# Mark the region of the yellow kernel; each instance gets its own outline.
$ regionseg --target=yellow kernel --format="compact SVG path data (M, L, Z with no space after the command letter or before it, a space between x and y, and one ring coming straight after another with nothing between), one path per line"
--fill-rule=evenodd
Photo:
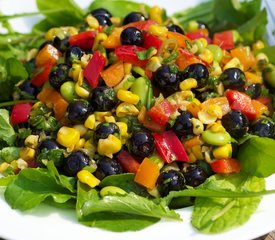
M21 149L20 152L20 158L24 159L25 161L29 161L33 159L34 159L35 155L35 150L33 148L27 147L25 147Z
M116 153L121 150L122 144L120 140L115 136L111 134L105 139L101 139L98 141L98 145L97 150L100 155L106 156L112 158L113 154Z
M39 135L30 135L25 139L24 143L26 146L34 149L37 148L38 145Z
M0 173L6 172L4 171L11 165L9 163L5 162L4 162L0 164Z
M81 137L85 135L86 134L88 130L85 126L81 124L76 124L78 125L74 125L73 128L77 130L78 131L79 131Z
M114 117L115 116L104 116L105 122L111 123L109 122L115 123L116 121Z
M205 48L204 50L203 48L202 54L201 52L198 56L204 61L210 64L211 63L213 62L214 56L212 52L213 51L208 50L210 49Z
M94 129L95 125L95 116L96 115L92 114L90 115L89 115L85 121L84 126L89 129Z
M204 131L204 127L203 123L199 120L195 118L191 118L191 122L193 126L193 132L195 135L199 135Z
M108 116L112 116L112 113L110 111L100 112L96 111L95 113L94 111L95 119L95 120L101 122L105 122L105 117Z
M82 138L76 143L75 148L76 149L83 148L85 144L86 140L83 138Z
M128 125L124 122L116 122L116 124L119 128L120 130L120 134L123 138L123 136L127 136L128 134Z
M252 45L253 51L263 49L265 46L264 42L260 40L257 41Z
M230 158L232 155L232 145L230 144L225 144L225 145L215 148L212 153L215 159L228 158Z
M191 150L194 155L195 156L197 160L202 160L204 158L202 152L201 147L200 145L196 145L192 147Z
M69 77L71 77L76 83L78 80L80 72L82 69L81 64L79 63L73 63L71 69L69 71Z
M120 103L116 109L116 114L118 117L131 116L137 116L139 112L139 111L133 104L125 103L121 103L121 105Z
M213 132L223 132L227 131L225 129L219 121L215 122L207 126L207 129L211 130Z
M184 80L180 83L180 85L179 86L182 91L191 90L192 88L196 88L197 86L197 80L193 78L188 78Z
M92 188L93 188L99 185L100 184L100 180L93 175L93 174L88 171L84 169L83 169L77 173L77 178L78 176L79 181L90 186Z
M57 134L57 142L63 146L68 148L73 149L76 144L77 144L80 139L80 135L79 131L73 128L68 127L64 126L60 128Z
M216 104L213 104L206 107L206 109L207 113L220 119L221 119L223 114L222 115L222 110L220 106Z
M99 26L98 20L93 16L92 15L88 15L85 20L88 24L89 26L90 27L94 29L97 29Z
M154 56L150 58L147 64L146 68L151 71L154 72L160 67L161 67L161 61L160 57Z
M195 155L194 155L192 151L189 155L188 153L188 161L189 163L193 163L197 161L197 159Z
M162 15L163 17L163 9L162 9L158 6L153 6L152 8L151 6L149 13L149 17L150 19L155 21L159 24L162 24L163 22Z
M109 37L104 33L98 33L95 38L94 43L92 49L94 51L98 49L99 44L107 39Z
M118 99L127 103L133 104L137 104L138 103L140 99L138 95L134 94L130 91L125 90L121 89L117 92L117 97Z
M160 37L164 37L166 36L168 31L167 27L163 26L155 25L157 24L152 24L149 28L148 32L156 36Z
M124 63L123 67L124 65L124 74L127 75L131 73L132 68L132 64L130 63Z
M223 70L225 70L229 68L235 68L233 67L240 68L242 70L243 70L243 66L238 58L235 57L233 58L227 63L226 64L223 68Z

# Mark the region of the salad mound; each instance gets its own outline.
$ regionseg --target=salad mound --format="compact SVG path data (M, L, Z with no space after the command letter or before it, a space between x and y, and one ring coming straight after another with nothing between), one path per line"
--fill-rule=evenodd
M215 233L224 231L245 223L256 210L263 195L275 193L275 190L265 190L265 178L275 173L275 140L274 103L275 71L274 46L269 46L264 38L266 19L266 10L260 8L261 2L256 0L239 3L238 7L228 0L225 7L217 1L210 1L168 17L163 8L127 1L94 1L85 12L72 2L63 1L57 6L38 0L36 5L46 18L34 26L32 34L13 33L7 21L15 16L4 16L1 20L9 33L0 37L9 47L10 51L0 49L0 148L0 186L5 186L4 198L12 208L24 211L35 207L44 202L64 208L72 208L76 210L78 222L86 225L119 232L143 229L163 219L182 220L175 209L194 206L191 223L196 229L206 233ZM225 11L232 13L232 17L221 22ZM247 15L247 9L255 12ZM128 11L119 7L127 6ZM259 20L262 24L254 25Z

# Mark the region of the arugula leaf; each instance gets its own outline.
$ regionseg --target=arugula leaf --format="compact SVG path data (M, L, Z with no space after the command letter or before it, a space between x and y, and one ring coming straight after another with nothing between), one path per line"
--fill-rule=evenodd
M242 171L254 176L261 177L267 177L275 172L275 163L274 159L275 153L275 140L269 138L257 137L253 137L246 141L244 144L240 145L237 157L241 163L241 167Z
M62 186L56 183L55 179L50 175L47 169L43 169L35 168L37 169L29 168L21 170L19 174L9 183L4 193L5 199L11 207L17 209L22 210L27 210L33 208L42 202L47 198L51 197L54 202L60 203L64 203L70 200L75 198L75 195Z
M0 163L4 161L5 162L9 163L14 160L19 158L20 154L20 148L16 147L6 147L0 150Z
M77 203L76 208L77 213L78 221L88 226L101 228L107 230L116 232L135 231L143 229L161 220L158 218L139 215L128 213L107 211L97 212L88 215L84 215L82 211L83 206L85 205L87 201L91 201L96 202L101 201L97 191L88 187L84 184L78 183Z
M104 8L111 12L113 16L121 17L125 17L129 12L135 11L144 12L144 11L148 13L149 11L149 7L148 5L130 1L124 0L103 0L105 1L99 0L94 0L88 8L89 11L91 11L98 8Z
M12 99L12 92L13 94L14 85L20 81L28 78L28 74L23 65L20 61L15 58L9 58L6 60L2 59L0 60L1 66L3 63L3 67L0 68L0 101L6 101Z
M248 221L251 216L256 210L261 200L261 197L256 197L252 198L196 198L191 222L194 227L203 232L208 233L216 233L224 231L240 225ZM265 186L264 179L259 178L255 177L248 177L244 175L235 174L233 175L224 176L216 175L214 176L205 183L203 187L206 188L215 186L215 188L231 190L232 191L255 191L255 192L264 190Z
M74 1L70 0L58 0L60 1L52 0L46 0L48 1L40 0L36 0L36 3L39 10L46 16L46 20L54 26L73 26L78 24L82 22L84 17L84 12ZM51 10L53 11L48 11Z
M15 141L16 135L14 130L10 123L9 117L9 113L8 111L4 109L0 109L0 144L1 142L3 143L7 146L13 146Z

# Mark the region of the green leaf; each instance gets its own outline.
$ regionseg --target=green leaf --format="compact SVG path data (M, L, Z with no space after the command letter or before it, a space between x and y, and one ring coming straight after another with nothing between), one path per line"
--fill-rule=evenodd
M108 10L113 16L120 17L125 17L128 13L133 11L144 12L144 9L148 14L149 10L149 6L145 4L138 3L130 1L122 0L103 0L105 1L99 0L94 0L88 8L90 11L99 8L104 8Z
M261 197L255 197L253 198L196 198L191 222L194 227L203 232L208 233L217 233L225 231L234 227L239 226L248 221L251 216L256 210L261 200ZM259 178L255 177L248 177L244 175L234 174L235 175L222 176L216 175L210 179L205 183L203 187L206 188L215 186L215 188L231 190L232 191L255 191L255 192L264 190L265 186L264 179Z
M3 177L0 175L0 187L3 186L1 187L6 186L15 178L16 178L16 175L10 175Z
M46 198L51 197L54 201L58 203L62 203L66 202L71 199L75 198L74 194L70 193L68 190L56 183L55 179L53 179L46 169L42 169L36 168L37 169L29 168L28 168L22 170L8 185L5 191L4 195L6 200L11 207L17 209L22 210L27 210L33 208L45 200Z
M274 55L275 50L275 46L266 46L265 48L260 50L259 52L263 52L265 55L266 53L266 55L271 63L275 64L275 53Z
M0 162L3 161L7 162L8 163L9 163L14 160L19 158L20 154L20 148L16 147L6 147L0 150Z
M83 11L74 1L70 0L58 0L60 1L50 0L45 1L43 0L36 0L37 6L40 11L46 16L46 20L54 26L73 26L78 24L82 22L84 17L84 13ZM48 11L51 10L53 11Z
M84 184L78 183L78 195L76 209L77 211L78 221L88 226L100 228L116 232L135 231L143 229L159 221L159 218L150 217L128 213L108 211L97 212L84 216L82 211L82 207L86 204L87 201L91 201L96 202L101 201L97 191L95 189L91 189Z
M5 142L7 146L13 146L13 145L15 141L15 132L13 128L10 123L9 117L9 113L8 111L4 109L0 109L0 141Z
M133 192L139 195L144 196L148 196L148 193L146 189L140 185L134 182L134 179L135 175L131 173L127 173L123 174L111 175L106 177L101 181L100 186L102 188L106 186L115 186L121 188L127 192Z
M254 176L261 177L267 177L275 172L275 140L268 138L259 137L255 137L250 139L240 146L237 157L241 163L241 167L242 171Z

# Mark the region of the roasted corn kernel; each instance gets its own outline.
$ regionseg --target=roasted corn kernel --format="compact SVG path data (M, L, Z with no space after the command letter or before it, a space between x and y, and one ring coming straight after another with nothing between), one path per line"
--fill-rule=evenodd
M192 88L196 88L197 86L197 80L193 78L188 78L184 80L180 83L180 85L179 86L182 91L191 90Z
M160 37L164 37L166 36L168 31L167 27L163 26L155 25L157 24L152 24L149 28L148 32L156 36Z
M96 111L95 113L94 111L95 119L96 121L101 122L105 122L105 117L108 116L112 116L112 113L109 111L104 112L100 112Z
M138 95L134 94L130 91L125 90L121 89L117 92L117 98L120 100L130 104L136 104L138 103L140 99Z
M94 43L92 49L94 51L98 49L99 44L107 39L109 37L104 33L98 33L95 38Z
M39 137L39 135L29 135L25 140L24 142L25 146L35 149L37 148L39 141L38 143Z
M80 135L79 131L73 128L68 127L64 126L60 128L57 134L57 142L61 145L67 148L72 149L73 149L76 144L77 144L80 139Z
M111 134L105 139L101 139L98 141L98 145L97 150L100 155L106 156L112 158L113 154L116 153L121 150L122 144L120 140L115 136Z
M199 135L204 131L204 127L203 123L199 120L195 118L191 118L191 122L193 126L193 132L195 135Z
M199 56L201 59L209 64L213 62L214 57L213 53L208 49L206 48L204 49L203 49L201 53L200 52Z
M152 8L151 6L149 13L150 19L155 21L159 24L162 24L163 22L162 15L163 17L163 9L162 9L158 6L153 6Z
M94 129L95 125L95 116L96 115L92 114L88 116L85 121L84 126L89 129Z
M153 72L155 72L160 66L161 68L161 61L160 57L154 56L150 58L147 65L147 69Z
M226 64L223 68L223 70L225 70L229 68L241 68L239 69L243 70L243 66L238 58L235 57L233 58L228 62Z
M228 158L230 158L232 155L232 145L230 144L226 144L222 146L220 146L214 149L212 153L215 159Z
M93 174L88 171L84 169L83 169L77 173L77 178L78 176L79 181L90 186L92 188L93 188L99 185L100 184L100 180L93 175Z
M33 148L27 147L25 147L21 149L20 152L20 158L24 159L25 161L29 161L34 159L35 155L35 150Z
M116 109L116 114L118 117L131 116L137 116L139 112L139 110L132 104L126 103L122 103L118 105Z
M93 29L97 29L99 26L98 20L93 16L92 15L88 15L85 20L89 26L90 27Z

